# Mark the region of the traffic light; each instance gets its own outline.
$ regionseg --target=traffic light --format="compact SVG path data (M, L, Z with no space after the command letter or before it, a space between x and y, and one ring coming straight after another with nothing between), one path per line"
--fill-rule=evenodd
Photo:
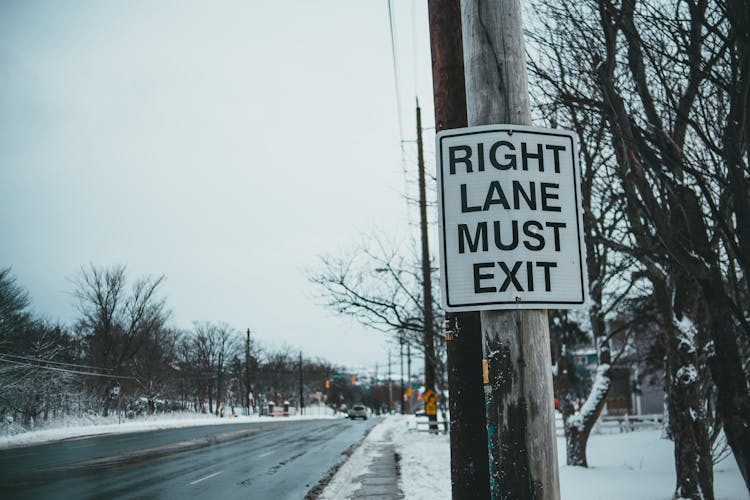
M331 386L330 380L326 380L325 383L325 387L326 389L330 389L330 384Z
M357 377L353 376L351 378L351 384L354 385L356 384L356 378Z

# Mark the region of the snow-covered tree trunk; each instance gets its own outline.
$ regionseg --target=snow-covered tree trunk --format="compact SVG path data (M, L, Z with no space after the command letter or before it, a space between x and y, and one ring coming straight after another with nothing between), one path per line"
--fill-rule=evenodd
M607 360L599 365L591 391L579 413L571 416L565 421L566 445L566 465L588 467L586 452L587 442L592 429L603 409L611 384L611 366L609 362L609 351L607 350L605 356L600 356L601 360Z
M699 370L701 365L698 355L696 327L688 315L696 316L698 297L697 284L678 268L674 268L670 277L660 266L650 265L649 276L653 284L656 303L661 318L665 350L665 384L670 428L674 446L676 481L674 497L695 500L713 500L713 467L708 427L701 394Z
M598 271L593 268L592 259L588 259L589 276L597 278L592 281L590 293L594 304L589 311L589 315L593 337L597 345L599 364L591 390L583 406L577 414L571 416L564 420L566 443L566 461L567 465L587 467L586 449L589 436L605 405L611 384L611 355L609 341L606 336L606 321L601 309L602 297L602 286ZM591 252L593 248L592 238L587 238L587 251Z
M716 409L721 418L725 434L748 490L750 493L750 391L740 357L733 318L725 303L721 299L717 290L716 294L705 293L708 308L711 312L710 325L713 351L708 360L712 378L718 389Z
M700 395L700 381L695 337L696 331L692 323L686 316L680 320L674 320L671 325L665 325L667 354L666 359L669 415L674 445L676 480L675 498L687 498L695 500L713 500L713 476L711 451L705 414Z

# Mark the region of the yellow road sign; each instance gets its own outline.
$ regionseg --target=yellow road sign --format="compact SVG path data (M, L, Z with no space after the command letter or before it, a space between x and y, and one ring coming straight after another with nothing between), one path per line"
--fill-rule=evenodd
M433 403L433 404L437 402L439 398L439 397L436 392L432 389L429 389L423 394L423 398L425 402L425 404Z

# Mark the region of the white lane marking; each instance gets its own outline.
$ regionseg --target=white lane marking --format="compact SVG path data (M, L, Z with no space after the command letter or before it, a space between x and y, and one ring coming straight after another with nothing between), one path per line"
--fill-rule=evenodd
M219 471L189 483L189 485L193 485L216 476L222 473L224 471Z
M262 454L257 457L258 458L262 458L270 455L274 452L268 452L263 454Z

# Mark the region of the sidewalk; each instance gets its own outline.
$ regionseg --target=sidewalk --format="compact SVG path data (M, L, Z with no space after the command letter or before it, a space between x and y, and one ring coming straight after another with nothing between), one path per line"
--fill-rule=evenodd
M399 487L399 481L398 466L394 446L391 444L383 444L372 450L371 460L367 468L358 478L360 485L351 498L354 500L391 500L404 498Z
M394 431L393 427L382 422L375 427L351 456L340 468L320 496L320 500L348 499L357 500L395 500L404 498L400 486L400 476L392 434Z

